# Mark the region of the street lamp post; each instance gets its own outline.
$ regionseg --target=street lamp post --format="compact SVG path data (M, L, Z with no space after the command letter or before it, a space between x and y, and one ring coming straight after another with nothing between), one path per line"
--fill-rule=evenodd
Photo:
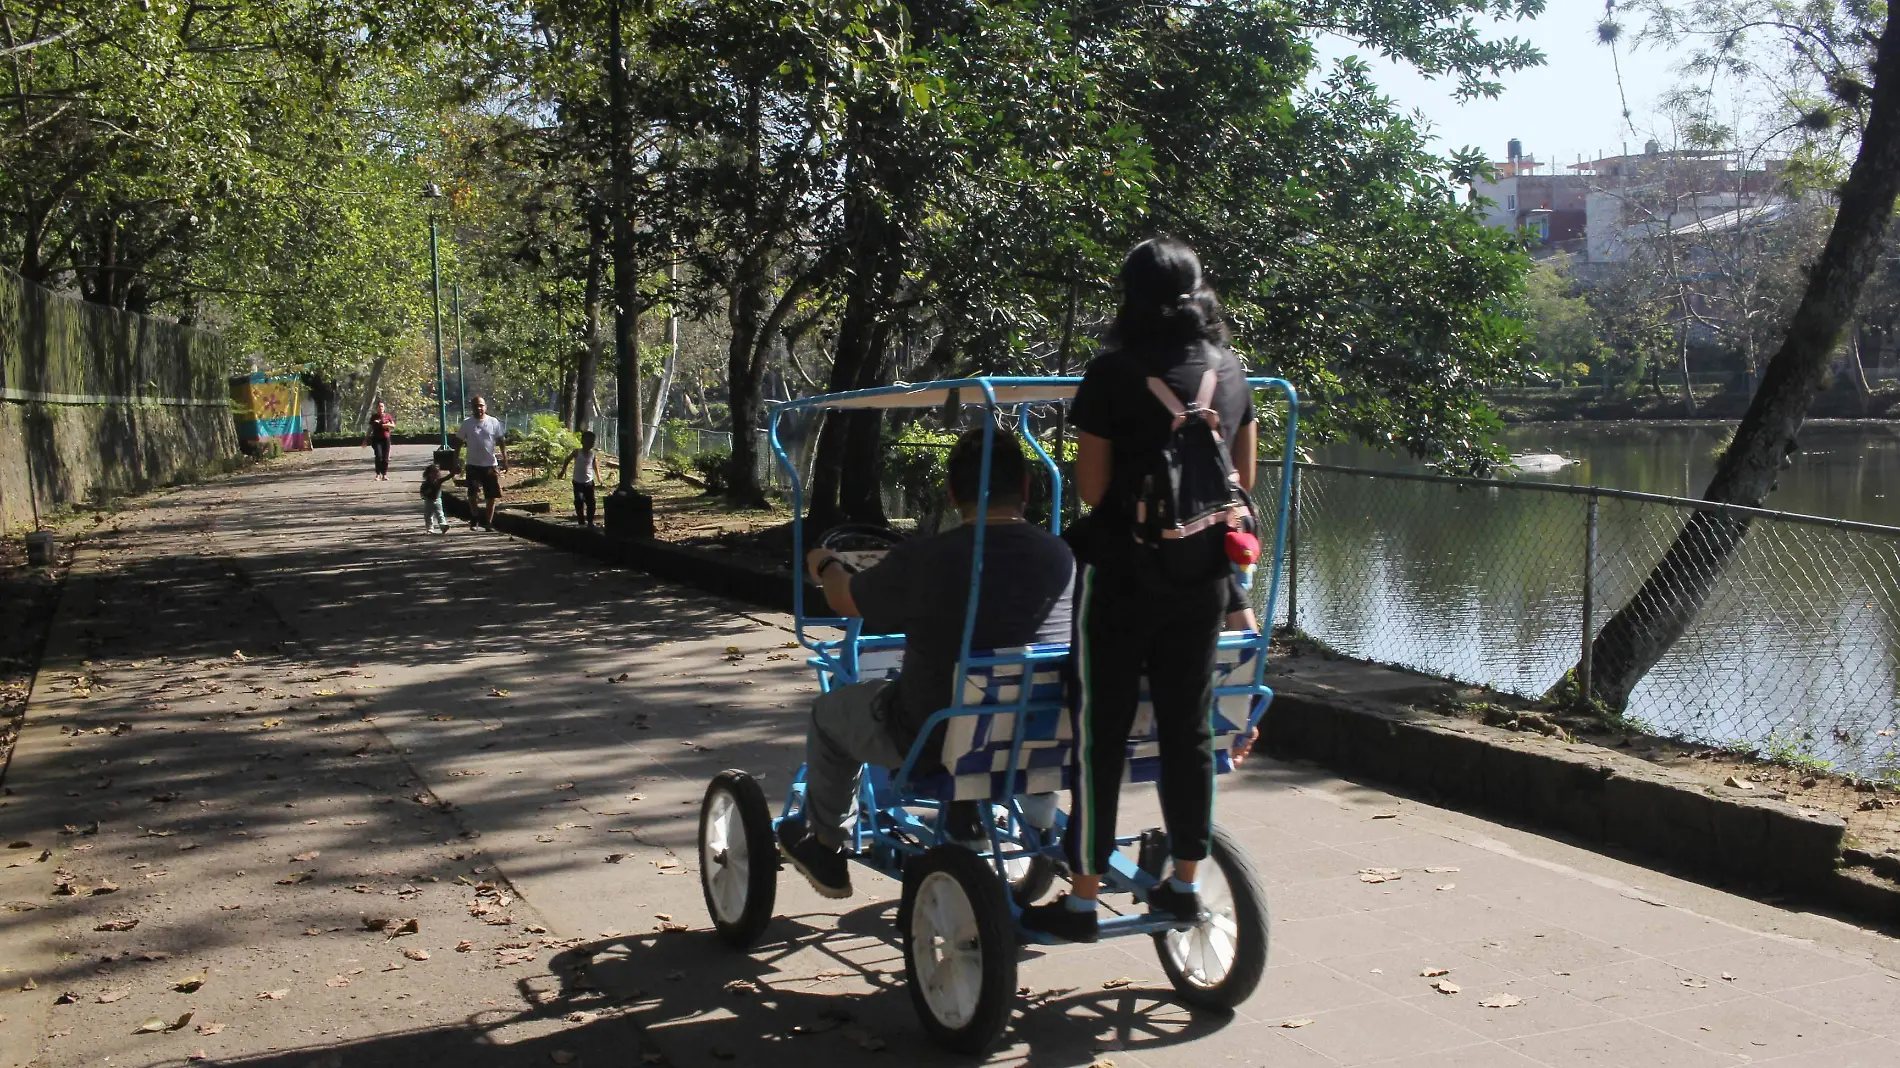
M432 203L430 215L430 247L433 293L434 344L438 367L438 415L440 442L439 447L443 450L448 449L448 437L446 429L446 372L442 331L442 319L440 305L440 282L437 217ZM430 182L424 189L422 196L431 201L441 199L443 194L439 185Z
M458 369L458 418L465 421L468 417L465 370L462 336L462 320L460 308L459 283L452 283L452 298L455 322L455 347Z

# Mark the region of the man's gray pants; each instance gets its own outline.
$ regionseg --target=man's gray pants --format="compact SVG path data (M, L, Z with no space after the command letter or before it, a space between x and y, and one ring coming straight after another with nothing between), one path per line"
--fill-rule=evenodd
M898 748L885 723L895 706L896 691L889 680L876 680L840 687L823 694L814 701L806 748L806 822L822 843L838 849L848 840L857 818L859 778L864 763L893 768L900 766L907 754Z

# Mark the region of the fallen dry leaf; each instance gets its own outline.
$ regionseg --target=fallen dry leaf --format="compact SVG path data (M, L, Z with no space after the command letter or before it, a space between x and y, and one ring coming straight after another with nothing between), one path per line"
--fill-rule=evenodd
M506 697L510 695L510 691L504 688L496 688L491 690L488 696L492 697L501 698ZM560 1064L565 1062L556 1062Z
M1279 1026L1283 1028L1293 1029L1306 1027L1316 1022L1310 1018L1300 1018L1284 1020Z
M226 1024L222 1022L200 1023L196 1029L198 1034L207 1036L219 1034L225 1029Z
M1376 813L1372 815L1371 819L1375 820L1396 819L1399 814L1395 812L1387 812L1383 813Z
M1485 997L1478 1002L1481 1007L1497 1009L1507 1008L1520 1006L1524 1002L1518 996L1506 993Z
M1435 887L1435 891L1449 891L1456 888L1456 883L1446 883Z
M340 988L349 986L351 981L347 976L341 975L336 975L325 981L326 987L335 988Z
M276 881L278 885L297 885L312 880L315 874L314 872L298 872L277 880Z
M1117 989L1131 986L1135 981L1133 978L1124 976L1111 979L1103 982L1102 989Z
M1428 866L1423 869L1424 872L1433 874L1456 873L1462 870L1456 866Z
M129 919L103 922L95 926L93 930L104 932L122 932L129 931L138 926L140 919Z
M741 979L731 981L724 985L724 990L728 993L737 996L743 996L757 993L758 987L755 983Z
M1433 988L1442 994L1451 995L1459 993L1461 989L1458 984L1446 979L1441 979L1431 984Z
M91 890L91 894L95 896L113 893L120 889L120 886L108 880L102 882L96 887Z
M289 992L288 988L260 992L255 997L259 1000L283 1000Z
M1730 775L1725 778L1724 785L1734 788L1745 790L1754 790L1755 786L1752 782L1734 775Z
M473 942L468 940L463 940L458 942L455 947L455 951L460 952L469 952L473 950L474 946Z
M419 933L420 928L418 919L414 918L409 918L404 920L391 937Z
M97 1003L110 1004L127 997L131 992L131 988L125 987L103 991L97 995Z
M1420 971L1420 977L1433 978L1449 974L1449 969L1438 967L1426 967Z
M188 993L194 992L201 988L208 978L208 971L198 973L176 980L171 987L175 991Z
M403 955L410 960L419 961L425 961L430 959L430 955L426 950L414 947L403 949Z
M313 850L295 855L289 858L292 862L301 863L312 861L320 856L320 851Z

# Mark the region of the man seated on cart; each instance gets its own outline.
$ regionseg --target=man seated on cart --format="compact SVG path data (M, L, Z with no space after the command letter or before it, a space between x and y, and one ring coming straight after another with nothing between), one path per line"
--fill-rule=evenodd
M807 568L838 615L865 619L867 633L904 633L905 655L898 679L861 682L833 689L815 699L807 738L804 818L780 821L779 840L787 859L824 897L845 899L852 893L845 849L857 819L858 778L862 765L901 766L928 718L952 703L971 574L984 433L980 427L961 434L948 456L947 491L963 522L947 532L902 541L874 566L854 573L835 552L817 548L807 555ZM983 569L972 648L992 649L1071 640L1075 561L1065 541L1023 517L1029 470L1013 435L1000 429L993 435ZM952 837L981 837L975 827L956 830L953 811ZM975 824L972 814L964 811L962 821Z

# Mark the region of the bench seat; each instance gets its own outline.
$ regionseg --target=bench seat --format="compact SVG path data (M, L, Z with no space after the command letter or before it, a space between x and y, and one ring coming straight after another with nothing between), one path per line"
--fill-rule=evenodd
M942 770L913 779L909 794L946 801L997 798L1015 794L1052 792L1072 788L1075 759L1073 721L1069 713L1069 646L1048 644L983 652L962 677L962 702L967 712L947 721L940 756ZM1230 632L1217 656L1213 717L1216 772L1224 773L1232 769L1231 749L1248 724L1260 695L1251 691L1257 648L1250 633ZM1130 734L1125 782L1153 782L1159 777L1159 745L1154 728L1153 707L1144 681L1142 699ZM895 678L902 663L902 648L888 646L859 653L858 679ZM1015 784L1004 782L1019 723L1023 733Z

